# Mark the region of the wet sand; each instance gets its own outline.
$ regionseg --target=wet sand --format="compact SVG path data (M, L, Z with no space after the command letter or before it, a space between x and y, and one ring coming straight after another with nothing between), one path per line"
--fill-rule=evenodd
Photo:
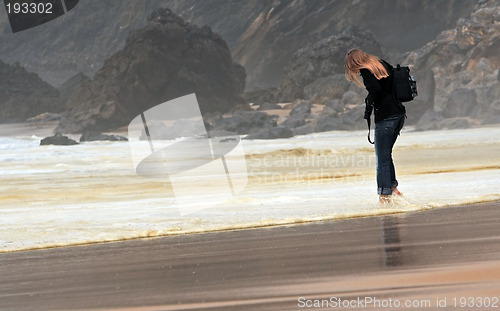
M335 297L347 300L369 297L378 300L379 304L367 304L343 310L388 310L387 302L431 303L428 307L397 308L403 310L457 310L461 297L489 297L493 303L500 295L500 201L487 203L384 216L320 222L301 225L199 234L0 254L0 310L303 310L305 306L326 299L335 302ZM497 310L500 306L496 308L465 307L470 310ZM443 307L437 309L437 298Z

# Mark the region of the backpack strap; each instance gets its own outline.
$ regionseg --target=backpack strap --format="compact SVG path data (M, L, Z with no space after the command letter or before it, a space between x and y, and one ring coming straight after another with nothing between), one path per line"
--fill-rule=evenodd
M364 117L367 121L368 129L368 139L369 143L373 144L375 143L371 141L370 136L371 118L372 112L374 107L373 106L369 107L366 98L365 101L365 113Z
M370 135L371 119L371 115L365 120L367 120L368 128L368 133L367 137L370 144L374 144L375 143L371 141Z

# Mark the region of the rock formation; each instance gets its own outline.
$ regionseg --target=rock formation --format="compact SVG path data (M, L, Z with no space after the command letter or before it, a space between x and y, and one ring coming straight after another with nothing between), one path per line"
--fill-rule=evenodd
M105 134L99 132L89 131L88 130L83 132L79 140L81 142L103 141L127 141L129 140L125 137L119 135L115 135Z
M194 91L205 95L199 99L204 115L218 116L206 121L208 128L233 129L240 133L256 133L256 128L269 129L278 126L290 129L295 135L333 129L356 129L366 127L362 117L362 100L367 92L345 81L342 61L346 51L353 47L359 47L393 62L413 65L412 73L418 79L419 95L415 101L406 104L408 115L407 124L417 124L417 129L454 128L500 122L500 101L498 44L498 0L446 0L417 2L394 0L353 1L259 0L229 2L222 0L141 0L105 1L89 0L79 5L64 18L12 36L6 28L0 36L2 58L12 62L18 60L30 71L37 71L43 78L59 87L60 99L67 102L68 114L57 130L63 132L80 132L86 129L103 130L124 125L139 112L164 101ZM207 27L200 28L185 22L167 10L157 11L147 21L146 14L160 5L167 6L183 18L199 25L208 24L228 42L233 58L247 67L247 84L252 90L245 92L245 100L261 106L260 110L277 108L276 103L301 99L315 110L309 113L290 115L286 120L247 111L240 93L245 84L243 69L232 62L226 43ZM48 105L45 96L36 95L37 106L15 107L12 100L5 110L9 117L3 121L23 120L48 112L60 114L64 108L54 111L53 106L62 107L61 103ZM239 106L243 112L222 118L220 114ZM2 94L12 93L4 82L0 87ZM21 116L15 119L9 111L18 111ZM129 31L141 28L128 35L124 48L124 39ZM80 72L94 78L88 81ZM184 91L178 96L172 89ZM169 45L176 40L182 44ZM117 51L103 63L104 58ZM169 41L157 39L165 36Z
M40 143L41 146L46 145L66 145L64 146L78 145L78 142L66 136L59 134L55 134L55 135L42 139Z
M309 47L320 40L343 32L352 25L356 25L362 31L371 30L375 39L390 51L400 53L413 50L432 40L442 30L452 28L458 18L468 16L477 0L425 1L372 0L366 1L336 0L295 0L265 1L257 0L253 10L246 7L249 18L253 18L252 22L232 48L233 58L247 69L247 87L251 89L257 86L269 87L279 85L282 80L284 68L291 60L298 49Z
M158 9L149 16L149 24L144 28L131 32L127 38L125 47L106 60L103 66L91 81L83 82L68 101L69 112L55 131L66 133L74 133L89 129L98 131L102 131L126 125L138 114L152 107L169 100L192 93L196 93L202 114L219 111L225 112L246 103L242 96L245 83L245 71L243 67L233 62L228 48L224 40L207 26L200 27L187 23L167 9Z
M350 85L345 79L344 74L344 57L349 50L355 47L361 48L368 53L376 55L385 55L383 49L370 32L352 29L339 35L335 35L321 40L313 45L298 50L286 68L278 97L282 101L292 101L298 98L309 99L315 95L336 95L340 98L344 92L348 91Z
M13 35L6 21L6 14L0 15L0 54L5 62L11 63L18 61L30 71L38 73L43 80L57 87L80 71L91 78L102 65L103 61L124 46L124 40L130 31L144 27L149 13L160 6L169 8L184 19L198 25L208 25L225 39L233 52L233 59L246 67L248 76L247 84L250 89L256 86L278 86L282 79L283 68L291 59L297 49L309 46L319 40L342 32L350 25L356 25L363 30L371 30L377 40L390 51L411 51L432 40L442 30L452 28L460 17L469 17L476 0L449 0L427 1L388 0L353 1L349 0L247 0L243 1L209 0L81 0L78 5L64 16L39 27Z
M61 98L66 102L71 96L80 86L80 85L89 80L91 80L87 76L80 72L79 73L70 78L66 81L60 86L58 88Z
M256 111L248 111L240 110L235 112L233 116L219 119L213 126L216 130L223 130L229 132L240 134L246 134L250 132L256 132L263 129L268 129L277 126L277 116L271 116L264 112Z
M430 119L430 115L437 114L444 118L469 118L470 122L487 124L500 122L500 112L498 101L500 94L499 70L500 66L500 7L497 0L480 1L469 19L461 18L454 29L442 32L437 38L420 49L410 53L404 63L413 64L419 81L419 94L417 102L408 105L420 105L430 111L421 117L418 128L423 129L429 128L426 122L435 122L436 118ZM432 128L444 128L457 127L461 124L466 127L464 120L452 122L440 122Z
M41 80L37 74L29 72L18 64L8 65L0 61L0 122L4 123L21 122L46 112L58 113L64 110L64 107L60 100L58 90Z

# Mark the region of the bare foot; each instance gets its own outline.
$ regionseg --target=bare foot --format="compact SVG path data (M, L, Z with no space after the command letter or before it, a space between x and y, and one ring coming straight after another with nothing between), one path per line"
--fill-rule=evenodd
M393 194L400 195L401 197L402 193L396 188L398 187L394 187L392 188Z
M379 195L379 204L387 204L391 202L391 195Z

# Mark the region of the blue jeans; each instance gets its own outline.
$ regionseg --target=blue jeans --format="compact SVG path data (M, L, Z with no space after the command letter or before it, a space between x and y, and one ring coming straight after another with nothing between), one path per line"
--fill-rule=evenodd
M392 188L398 186L398 182L396 178L395 170L392 157L392 149L399 133L404 124L405 115L401 116L395 116L387 118L375 124L375 149L376 157L377 179L377 191L379 195L389 195L393 193Z

